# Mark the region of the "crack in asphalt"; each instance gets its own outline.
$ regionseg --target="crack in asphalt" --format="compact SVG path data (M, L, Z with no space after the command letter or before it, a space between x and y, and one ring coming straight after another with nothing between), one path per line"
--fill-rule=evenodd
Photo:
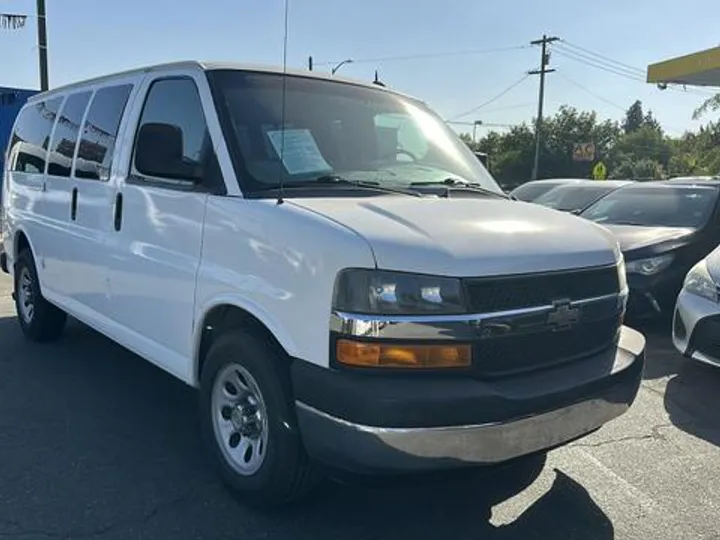
M171 508L178 504L187 500L198 492L202 486L213 484L217 481L213 480L205 482L168 501L156 505L141 516L117 521L90 531L82 531L56 532L27 528L20 522L0 517L0 524L9 526L17 530L10 532L0 532L0 538L12 538L26 536L43 536L51 539L66 540L82 540L97 539L121 529L133 526L142 526L148 523L162 512Z
M660 440L665 442L669 442L666 436L660 432L661 429L673 427L673 423L663 423L651 427L651 433L643 435L629 436L610 439L593 443L576 443L572 445L573 447L586 448L596 448L612 444L616 444L633 441L654 440Z

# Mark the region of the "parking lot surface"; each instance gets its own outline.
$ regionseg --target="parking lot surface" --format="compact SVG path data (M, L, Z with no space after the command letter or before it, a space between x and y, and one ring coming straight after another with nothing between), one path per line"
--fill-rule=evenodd
M400 481L324 485L306 501L282 512L264 513L248 508L231 496L217 479L200 442L194 391L79 323L72 323L60 343L35 345L23 339L14 317L10 279L0 276L0 538L27 539L289 539L523 539L685 539L720 539L720 370L688 362L673 351L667 332L648 330L648 363L642 389L630 412L593 435L514 471L411 478Z

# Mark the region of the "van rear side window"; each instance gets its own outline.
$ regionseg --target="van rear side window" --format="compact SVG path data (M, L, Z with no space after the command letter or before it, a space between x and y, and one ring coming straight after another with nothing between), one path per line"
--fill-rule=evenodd
M62 102L62 98L56 98L44 102L32 103L23 108L17 120L10 146L9 158L13 161L9 165L13 171L35 174L44 174L47 150L50 136L59 108Z
M75 169L75 177L86 179L108 180L117 136L123 114L132 88L131 84L101 88L97 91L92 101L85 121L78 151Z
M72 169L72 162L83 117L91 95L89 91L69 95L64 104L54 132L48 160L48 174L63 177L69 177Z

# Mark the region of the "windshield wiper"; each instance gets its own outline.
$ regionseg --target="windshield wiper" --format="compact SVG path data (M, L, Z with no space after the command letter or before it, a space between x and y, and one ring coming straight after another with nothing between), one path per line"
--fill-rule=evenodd
M363 189L368 189L388 193L409 195L422 198L422 194L414 190L396 187L389 187L373 181L355 180L351 180L339 175L333 174L327 174L316 178L307 180L286 182L283 186L284 190L296 188L305 188L320 185L330 185L351 186Z
M440 181L424 182L414 182L410 184L410 187L417 186L444 186L448 192L454 190L470 191L480 193L505 199L511 199L511 197L506 194L497 192L483 187L476 183L472 183L454 177L450 177Z

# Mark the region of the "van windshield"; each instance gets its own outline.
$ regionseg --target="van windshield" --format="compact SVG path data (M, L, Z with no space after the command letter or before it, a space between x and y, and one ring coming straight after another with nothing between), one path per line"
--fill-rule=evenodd
M277 187L281 180L291 189L293 184L307 186L310 181L332 175L353 182L365 182L389 188L408 188L414 185L448 181L469 182L502 195L501 189L473 153L441 119L421 103L382 89L289 74L285 81L285 104L283 108L283 75L279 74L232 70L215 70L208 73L222 125L239 181L244 192L266 192Z

